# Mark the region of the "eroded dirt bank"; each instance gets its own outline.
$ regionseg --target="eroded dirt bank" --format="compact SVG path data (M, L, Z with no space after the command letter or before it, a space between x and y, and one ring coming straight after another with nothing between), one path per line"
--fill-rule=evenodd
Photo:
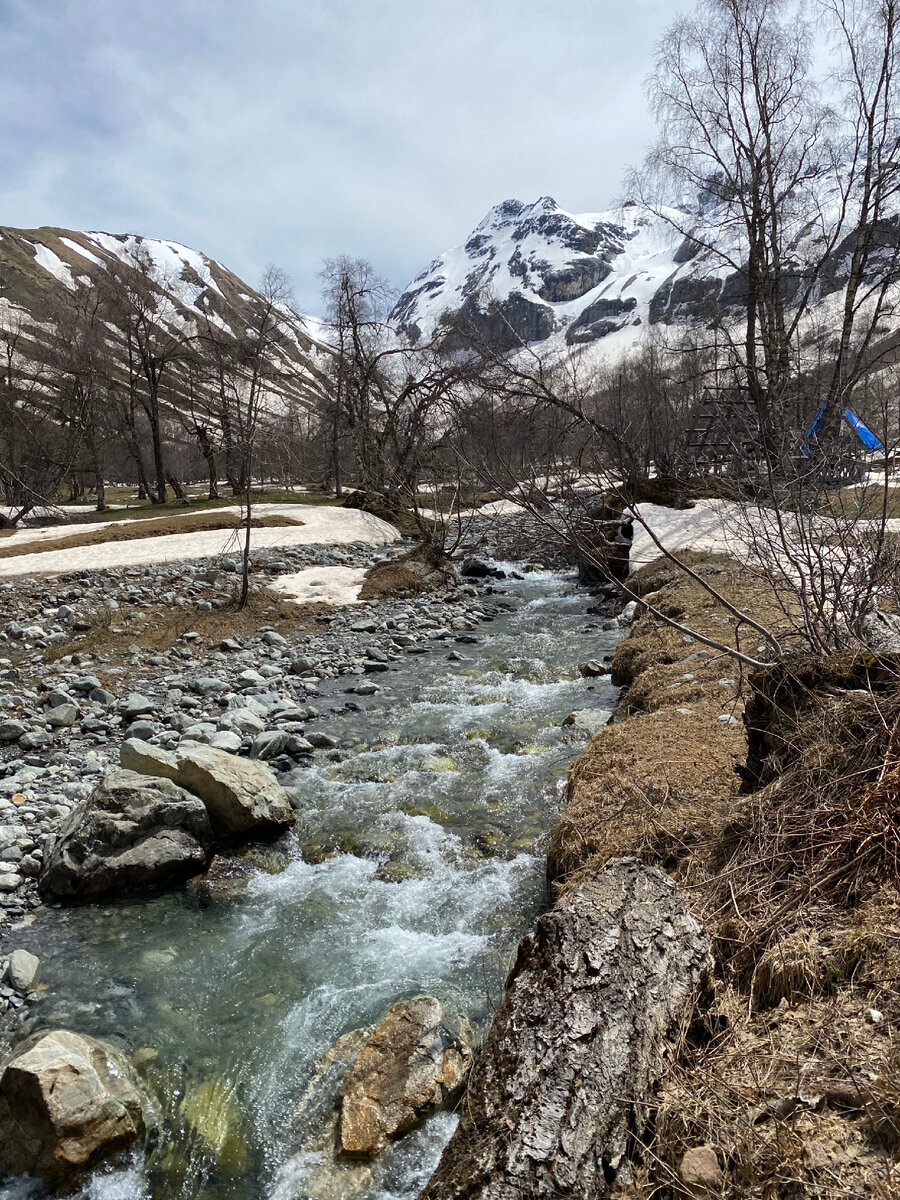
M897 729L900 714L895 661L864 656L790 660L742 679L738 661L685 637L643 611L613 658L614 681L624 688L616 724L599 731L570 770L566 805L552 836L547 867L556 905L521 947L499 1012L462 1104L460 1125L423 1197L462 1197L589 1196L886 1197L899 1194L900 1084L897 1044L900 908L897 889ZM650 877L669 876L655 936L604 912L606 943L594 925L574 939L566 915L623 863L643 864ZM630 581L636 592L695 630L755 651L758 640L703 588L660 561L639 570ZM773 592L724 555L694 555L694 570L772 628L790 620ZM559 1051L551 1004L533 998L565 993L564 979L578 983L564 1015L579 1026L578 1048ZM686 912L708 936L712 967L705 972L697 941L692 955L671 955ZM584 1070L585 1046L594 1044L593 1062L629 1058L613 1092ZM633 971L635 946L667 966L667 1008L659 1007L665 985ZM658 1023L653 1046L633 1037L634 1026L650 1014ZM624 1152L608 1114L612 1106L630 1129ZM524 1083L523 1055L533 1078L552 1078L550 1089ZM610 973L625 987L610 1006ZM585 1130L602 1141L581 1154Z

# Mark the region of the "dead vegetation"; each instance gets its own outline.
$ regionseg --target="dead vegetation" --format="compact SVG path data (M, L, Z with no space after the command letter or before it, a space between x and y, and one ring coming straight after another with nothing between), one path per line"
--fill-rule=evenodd
M219 643L227 638L256 636L261 626L270 626L284 633L313 627L319 616L330 612L329 606L320 603L298 604L267 588L250 591L246 607L240 609L237 586L233 599L224 606L205 612L194 608L160 604L145 607L124 605L115 612L103 607L84 612L92 627L65 643L44 650L45 660L50 662L72 653L103 655L110 664L122 663L133 645L149 653L162 653L170 649L188 633L192 632L213 643Z
M726 657L703 651L645 613L614 655L614 679L628 688L620 705L621 722L600 732L571 769L567 804L550 844L548 870L555 889L566 891L614 855L631 854L664 868L678 881L711 934L716 965L715 998L686 1041L659 1094L654 1135L634 1183L619 1192L637 1199L694 1196L758 1197L768 1199L900 1196L900 661L863 655L789 659L742 679ZM749 637L698 583L678 577L671 564L656 562L632 577L636 590L701 632L715 627L718 639ZM773 623L780 599L726 557L696 555L690 563L755 616ZM698 1183L684 1155L699 1152L707 1167L707 1183Z
M31 541L0 548L0 558L10 558L24 555L71 549L171 535L245 528L246 524L236 514L185 513L180 515L117 523L94 530L57 538ZM251 518L251 528L299 526L305 523L291 517L272 515Z
M444 586L453 573L452 565L439 545L424 541L397 558L376 564L367 574L359 594L360 600L366 601L409 597Z

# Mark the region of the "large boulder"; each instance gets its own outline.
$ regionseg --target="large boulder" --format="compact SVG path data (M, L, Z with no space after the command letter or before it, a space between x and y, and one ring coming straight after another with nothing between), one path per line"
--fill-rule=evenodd
M143 1139L148 1125L144 1100L123 1060L102 1042L61 1029L39 1035L22 1043L4 1063L0 1077L0 1163L11 1175L35 1175L55 1186L67 1186L86 1170L121 1153Z
M135 772L141 775L156 776L177 781L178 769L176 755L136 737L129 737L123 742L120 752L120 765L122 769Z
M46 858L38 883L43 892L63 897L87 897L167 885L203 871L211 853L213 830L204 802L165 778L151 779L124 769L107 775L88 798L71 813L62 826L59 837Z
M240 758L232 754L209 747L197 747L178 755L178 782L203 800L216 832L224 836L275 832L294 824L296 817L287 795L264 763Z
M883 612L877 609L865 615L861 624L861 637L865 644L876 653L883 654L892 654L900 652L900 617L894 614Z
M360 1050L344 1087L340 1111L339 1152L348 1157L372 1159L397 1137L417 1125L426 1115L447 1104L461 1089L472 1060L471 1033L467 1023L446 1013L437 998L419 996L393 1005Z
M138 739L127 739L119 755L121 764L146 774L170 779L202 800L209 814L215 834L230 838L237 835L273 833L292 825L296 818L288 796L262 761L246 760L226 751L200 745L172 753L164 751Z

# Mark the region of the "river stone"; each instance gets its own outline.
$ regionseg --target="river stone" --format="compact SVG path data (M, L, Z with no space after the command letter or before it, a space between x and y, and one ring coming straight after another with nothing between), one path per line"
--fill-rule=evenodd
M339 1113L334 1106L341 1086L373 1030L369 1027L342 1035L318 1062L305 1092L294 1111L291 1122L292 1142L299 1149L290 1162L291 1200L353 1200L371 1187L374 1165L366 1160L340 1161L339 1156Z
M265 728L265 722L257 715L248 709L240 708L229 713L230 724L242 733L252 735L262 732Z
M141 716L146 716L156 711L157 706L155 702L142 694L132 693L119 705L119 711L126 725Z
M287 749L291 734L281 730L270 730L260 734L254 739L251 750L252 759L266 760L278 757Z
M138 738L129 738L124 741L120 750L120 765L122 769L148 776L157 776L175 781L178 774L177 757L172 753Z
M83 1172L122 1152L143 1139L147 1124L142 1097L125 1063L111 1049L99 1041L61 1029L35 1036L18 1046L0 1073L0 1161L8 1173L38 1176L54 1186L68 1186Z
M74 725L80 715L78 707L70 702L63 702L49 709L45 715L46 722L55 727L64 728Z
M573 728L577 732L593 736L603 728L607 726L612 715L612 710L600 708L596 709L585 709L574 711L565 718L562 724Z
M40 891L62 897L102 895L171 884L204 870L212 843L212 827L203 802L165 778L152 779L124 769L108 774L89 797L75 808L61 827L60 835L47 857L39 879Z
M680 1164L679 1173L689 1195L699 1199L721 1195L725 1180L715 1148L709 1145L702 1145L688 1150L683 1156Z
M220 750L199 746L177 754L179 784L201 798L206 806L216 832L226 835L273 832L293 824L296 818L288 797L263 762L244 759Z
M242 738L237 734L232 731L226 730L220 730L210 736L209 745L213 748L235 753L240 750L242 742Z
M392 1140L420 1123L426 1116L450 1101L459 1092L472 1061L471 1033L467 1022L447 1015L437 998L419 996L393 1005L358 1054L343 1091L340 1119L340 1151L347 1156L368 1159L376 1157Z
M20 993L26 993L34 988L38 981L40 973L40 961L37 956L19 947L10 954L7 972L7 978L10 986Z

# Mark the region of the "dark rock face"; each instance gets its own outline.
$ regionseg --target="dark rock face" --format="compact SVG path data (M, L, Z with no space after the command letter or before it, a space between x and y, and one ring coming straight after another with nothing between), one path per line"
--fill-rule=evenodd
M88 897L168 885L203 871L209 859L213 837L209 818L204 802L165 778L150 779L130 771L116 771L107 776L87 799L75 809L63 825L59 837L48 856L38 882L42 891L61 897Z
M542 273L543 283L537 290L537 294L543 299L552 303L565 302L582 296L602 282L611 272L611 265L604 258L590 258L571 263L564 269L553 271L548 269Z
M610 861L604 870L564 897L521 944L506 992L460 1107L461 1121L420 1200L527 1200L598 1200L616 1178L627 1179L627 1149L646 1129L654 1086L662 1074L676 1028L692 1009L710 968L708 941L673 882L660 871L627 858Z
M555 322L553 311L547 306L534 303L518 293L513 293L506 299L482 310L476 302L467 302L448 328L442 342L445 348L452 351L466 348L474 343L485 343L501 353L527 343L545 340L553 333Z
M682 217L668 227L660 216L631 203L609 213L572 216L546 196L529 205L513 199L493 208L463 245L432 263L403 293L392 315L399 328L414 339L443 321L449 349L462 349L473 342L488 342L495 351L506 352L523 343L539 342L562 330L570 347L594 342L631 324L704 325L721 318L738 319L746 301L746 272L736 269L722 277L724 260L708 248L716 239L715 206L734 198L717 185L701 193L697 207L682 210ZM820 299L844 289L857 232L851 230L828 255L814 281L806 265L810 241L824 245L824 235L810 222L786 249L779 282L781 300L790 308L813 283ZM873 228L875 246L868 272L870 282L894 272L900 216L880 219ZM604 297L582 309L576 303L595 289L604 291ZM656 224L661 236L648 244L641 231ZM655 290L648 300L645 284L653 278ZM549 307L562 304L573 306L564 313ZM574 311L577 319L566 329ZM629 295L639 285L639 296Z
M569 345L594 341L627 324L637 305L634 297L625 299L600 299L587 306L568 330L566 340Z

